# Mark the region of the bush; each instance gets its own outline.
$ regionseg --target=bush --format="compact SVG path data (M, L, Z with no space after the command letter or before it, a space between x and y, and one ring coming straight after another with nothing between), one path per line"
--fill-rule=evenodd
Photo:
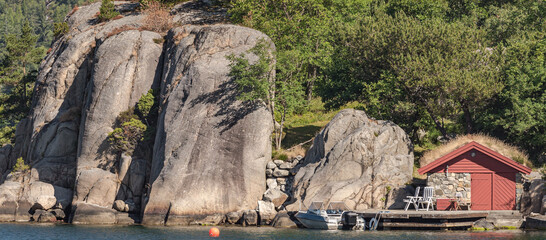
M140 116L144 118L149 115L152 108L154 104L154 100L155 98L153 89L150 89L147 94L146 94L141 97L137 103L137 110L142 115Z
M57 22L59 23L54 23L54 35L56 38L65 34L68 33L69 29L69 27L67 23L65 22Z
M107 21L119 15L119 12L116 11L115 8L113 1L109 0L102 0L101 6L100 9L100 13L98 16L99 20L102 21Z
M144 19L143 29L156 32L165 32L169 30L169 29L173 27L171 16L167 9L160 3L156 1L148 1L146 9L144 12L146 15Z
M108 141L113 145L114 149L120 152L125 152L129 154L132 154L138 142L143 140L144 134L148 127L139 120L135 118L131 118L130 120L121 124L121 127L115 128L113 132L109 133L108 137Z
M16 163L13 168L13 171L11 172L24 172L30 169L30 166L25 164L24 158L20 157L16 160Z

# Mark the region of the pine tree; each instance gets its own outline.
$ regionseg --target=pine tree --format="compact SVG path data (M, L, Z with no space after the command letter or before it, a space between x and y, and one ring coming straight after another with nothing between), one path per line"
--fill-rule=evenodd
M119 15L119 12L116 11L114 3L110 0L102 0L101 6L100 9L100 13L98 17L100 21L107 21Z

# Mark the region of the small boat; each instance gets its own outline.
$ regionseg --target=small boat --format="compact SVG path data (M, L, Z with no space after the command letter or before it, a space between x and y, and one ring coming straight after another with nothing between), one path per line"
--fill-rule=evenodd
M315 229L325 229L329 230L346 229L352 229L356 230L359 229L364 230L365 224L365 220L355 212L348 210L347 206L342 202L331 202L326 209L323 209L323 202L312 202L307 211L299 211L295 216L306 228Z

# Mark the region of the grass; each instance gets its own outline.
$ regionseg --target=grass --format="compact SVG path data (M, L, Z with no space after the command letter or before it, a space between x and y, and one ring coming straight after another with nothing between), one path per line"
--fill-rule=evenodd
M508 144L498 139L482 134L470 134L466 135L460 136L432 150L425 152L420 159L420 166L424 166L433 161L437 159L470 142L475 141L517 162L532 168L533 166L526 153L514 146Z
M325 109L324 104L320 98L313 98L308 105L308 111L305 113L292 115L286 118L284 133L285 132L282 144L282 149L288 149L294 147L294 146L307 141L315 137L325 125L329 123L331 120L340 110L350 108L355 108L359 106L359 104L355 102L347 104L338 109L332 110ZM306 150L313 144L310 142L302 146Z

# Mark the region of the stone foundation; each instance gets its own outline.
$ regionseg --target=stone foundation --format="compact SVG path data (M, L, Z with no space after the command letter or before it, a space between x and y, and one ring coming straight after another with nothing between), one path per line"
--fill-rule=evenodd
M435 189L434 196L436 198L455 198L455 194L458 192L461 192L463 197L462 201L471 201L471 173L434 173L428 175L427 182L427 186L432 187ZM521 173L516 173L516 209L519 210L523 191L523 179Z
M434 198L455 198L457 192L460 192L462 195L462 200L470 202L471 196L471 182L470 173L433 173L428 175L427 182L427 186L434 188Z

